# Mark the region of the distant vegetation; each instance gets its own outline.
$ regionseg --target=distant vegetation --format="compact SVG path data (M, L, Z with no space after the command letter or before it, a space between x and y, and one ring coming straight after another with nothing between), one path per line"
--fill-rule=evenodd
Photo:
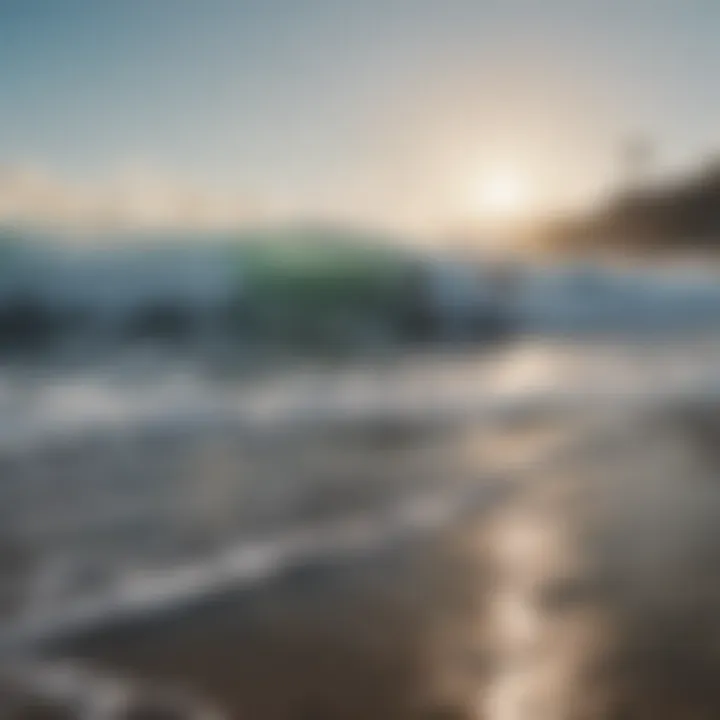
M565 251L619 251L632 254L720 252L720 160L715 160L692 175L681 180L618 193L603 207L584 216L564 220L544 229L539 240L547 248Z

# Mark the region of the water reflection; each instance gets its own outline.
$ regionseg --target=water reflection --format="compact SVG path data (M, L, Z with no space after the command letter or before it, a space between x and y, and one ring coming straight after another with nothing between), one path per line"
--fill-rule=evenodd
M688 708L710 718L720 704L714 688L716 613L720 598L712 570L720 552L715 523L718 510L715 404L708 384L702 397L690 386L684 357L714 363L715 347L707 342L704 352L664 353L652 367L647 348L615 347L613 369L603 371L615 401L602 402L597 345L584 357L582 347L514 348L520 367L532 357L569 359L559 366L565 388L573 388L566 368L573 368L580 393L530 392L524 383L494 389L494 357L413 360L375 374L358 368L347 373L348 383L376 387L375 404L356 409L351 392L329 400L321 389L341 385L339 372L301 397L316 410L304 417L301 402L284 423L261 421L237 401L262 394L262 387L218 385L198 374L192 392L215 387L218 395L204 394L205 409L166 421L161 416L130 423L79 413L78 432L54 435L34 425L23 443L8 443L3 454L3 607L4 697L43 699L99 719L125 717L118 708L131 696L149 708L162 697L167 716L287 719L334 717L548 719L624 717L686 718ZM283 402L304 385L288 376ZM655 373L651 393L639 384L645 372ZM455 376L478 395L455 393ZM507 379L513 356L508 351L502 365ZM407 409L397 399L404 391L413 397ZM112 400L112 383L96 385ZM391 395L395 413L387 413L386 395ZM424 393L433 377L440 385Z

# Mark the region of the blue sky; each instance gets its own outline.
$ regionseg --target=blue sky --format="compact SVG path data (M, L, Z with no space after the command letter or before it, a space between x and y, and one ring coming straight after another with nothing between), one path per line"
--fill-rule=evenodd
M560 206L590 197L616 179L618 146L629 133L645 132L657 142L659 167L670 169L692 165L706 152L720 150L720 93L716 79L720 64L720 4L715 0L225 0L0 0L0 164L43 167L71 182L103 182L119 168L140 163L207 188L274 200L308 212L364 215L381 222L392 217L451 221L462 212L458 199L476 179L507 165L523 176L543 207Z

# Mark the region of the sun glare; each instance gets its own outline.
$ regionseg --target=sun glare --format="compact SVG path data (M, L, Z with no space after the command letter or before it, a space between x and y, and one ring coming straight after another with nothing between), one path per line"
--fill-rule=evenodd
M526 215L530 209L530 196L528 186L524 178L515 173L507 171L500 171L484 175L474 183L469 197L472 212L480 218L488 220L517 220Z

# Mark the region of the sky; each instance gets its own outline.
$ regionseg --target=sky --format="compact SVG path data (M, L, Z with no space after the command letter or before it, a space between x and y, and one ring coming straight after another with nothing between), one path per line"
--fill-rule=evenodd
M52 212L69 205L77 215L101 205L112 216L114 201L160 215L177 205L236 221L285 213L412 227L439 228L470 219L509 176L523 191L524 203L542 212L588 202L617 184L621 175L621 148L629 137L644 136L654 143L658 174L688 168L720 147L720 94L716 80L720 61L720 3L715 0L0 0L0 211Z

